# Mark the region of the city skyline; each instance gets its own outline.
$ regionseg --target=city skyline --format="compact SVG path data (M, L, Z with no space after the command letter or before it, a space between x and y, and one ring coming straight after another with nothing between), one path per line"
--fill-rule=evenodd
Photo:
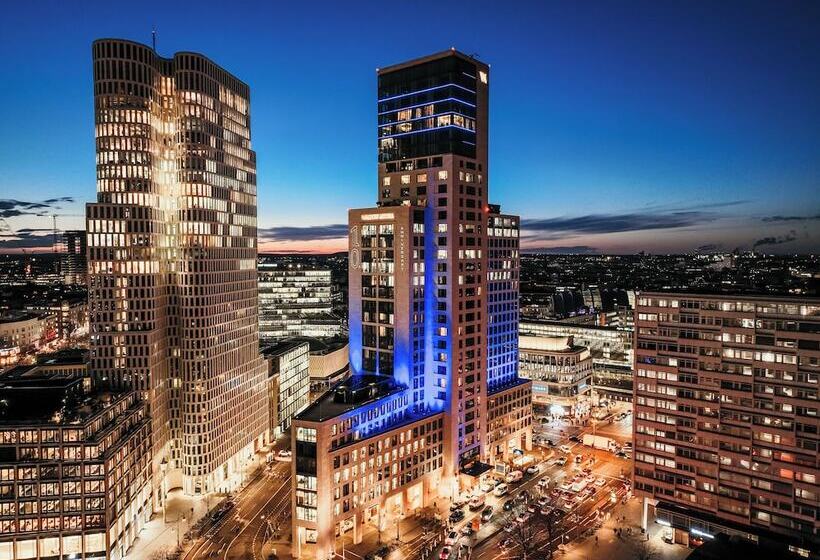
M620 253L758 250L787 253L816 251L820 212L816 194L820 173L815 155L820 147L820 82L815 73L820 41L813 31L820 17L817 7L806 2L783 6L750 3L679 9L640 4L631 11L604 4L588 10L555 3L487 16L476 10L442 34L419 34L412 24L398 29L387 43L378 32L361 33L360 41L347 40L369 13L365 3L312 18L312 8L290 7L284 19L264 11L240 31L213 36L199 23L210 11L167 7L120 19L115 9L90 3L71 15L58 3L8 9L8 31L3 38L3 74L16 77L15 87L2 90L4 124L19 133L3 135L0 180L3 190L0 212L9 230L0 232L0 252L50 249L53 212L62 231L82 226L82 205L94 198L92 108L90 45L96 37L115 36L150 44L152 25L158 29L158 53L164 57L183 48L207 53L218 64L236 69L254 90L254 149L259 153L260 251L332 252L346 250L345 210L367 203L377 178L370 163L377 142L372 130L376 66L453 46L494 63L493 134L492 181L507 210L522 215L523 250ZM328 89L310 87L317 71L333 84ZM38 37L44 27L61 40L42 41Z

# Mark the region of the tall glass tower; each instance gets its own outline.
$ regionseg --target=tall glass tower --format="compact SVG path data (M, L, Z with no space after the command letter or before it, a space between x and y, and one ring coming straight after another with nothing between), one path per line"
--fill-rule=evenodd
M258 350L256 243L256 156L250 145L250 87L200 54L183 52L164 59L147 46L123 40L105 39L93 43L97 180L97 202L87 206L92 371L100 380L115 386L132 386L143 392L150 406L155 467L155 495L160 501L168 487L183 486L186 493L195 494L230 488L236 483L241 464L262 441L268 425L266 399L266 365Z

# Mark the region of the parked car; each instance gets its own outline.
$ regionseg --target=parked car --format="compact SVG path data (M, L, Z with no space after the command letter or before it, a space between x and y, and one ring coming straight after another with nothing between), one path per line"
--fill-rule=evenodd
M538 483L538 486L542 488L548 488L551 481L551 479L549 476L545 476L540 479Z
M569 440L573 442L579 442L582 440L576 435L574 435L569 437Z
M477 495L470 499L468 506L471 511L477 510L482 508L485 504L485 495Z
M514 505L514 501L515 500L511 499L504 502L502 507L503 511L510 511L513 509Z
M571 447L565 444L563 444L558 448L564 453L570 453L571 449Z
M449 518L451 522L452 523L456 523L461 521L465 518L466 514L465 513L462 509L455 510L457 511L452 512Z
M439 556L440 560L448 560L451 556L451 548L447 546L445 546L442 550Z
M567 458L563 456L561 457L560 457L555 460L555 464L559 466L563 466L566 464L567 460Z
M507 494L508 492L508 486L506 483L502 483L495 487L494 491L493 489L493 494L497 497L501 497Z
M527 474L532 475L537 474L540 470L538 464L534 464L527 467L526 472Z
M472 535L474 532L471 522L464 525L464 526L461 530L461 534L468 537Z

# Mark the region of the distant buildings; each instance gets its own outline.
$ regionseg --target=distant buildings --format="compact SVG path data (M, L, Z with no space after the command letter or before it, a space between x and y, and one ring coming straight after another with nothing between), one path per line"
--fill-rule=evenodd
M519 340L519 372L521 376L532 380L532 403L547 405L552 413L559 416L566 414L580 416L589 411L590 405L590 394L592 387L593 364L589 349L574 343L572 336L554 337L543 337L521 336Z
M343 333L343 320L333 314L331 271L327 269L317 269L297 264L279 263L266 261L258 263L259 277L259 334L263 344L292 337L309 337L326 338L338 336Z
M163 59L150 47L125 40L105 39L93 43L97 201L87 205L91 373L97 381L116 389L136 389L147 399L152 425L154 491L155 507L160 507L169 488L182 487L187 495L236 489L250 455L264 443L269 428L267 366L259 351L257 308L256 155L251 148L249 86L202 55L185 51Z
M501 472L510 467L512 459L531 448L531 387L517 372L519 235L519 219L488 203L487 134L489 66L475 59L452 50L378 70L379 197L377 207L349 211L349 352L351 377L333 387L295 417L293 424L293 554L322 560L335 557L335 537L350 537L358 544L366 531L384 531L416 508L431 505L437 496L456 496L477 486L493 467Z
M537 338L572 337L574 344L588 349L593 368L590 397L593 405L603 400L632 401L632 390L633 332L631 328L585 324L576 324L565 321L523 319L520 325L521 334Z
M89 377L81 377L75 364L22 366L0 375L0 558L15 560L42 558L122 558L152 514L150 470L151 430L146 405L135 391L102 391L91 385Z
M820 556L820 394L820 300L805 298L765 296L740 296L645 292L637 295L634 407L634 492L644 499L644 526L651 508L657 522L673 527L676 541L685 543L692 537L712 538L719 532L759 541L768 541L808 558Z
M70 230L62 232L62 243L64 251L61 256L61 270L64 283L71 284L86 285L87 279L87 261L86 257L87 247L85 230Z
M291 422L295 414L306 406L309 401L310 379L310 364L309 343L297 341L293 342L286 341L263 348L263 353L269 364L268 386L269 390L270 422L270 432L273 438L277 438L290 428Z

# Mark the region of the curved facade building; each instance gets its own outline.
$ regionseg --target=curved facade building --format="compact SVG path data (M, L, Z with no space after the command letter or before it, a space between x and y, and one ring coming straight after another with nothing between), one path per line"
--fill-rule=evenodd
M587 398L591 388L593 364L589 349L583 346L574 344L573 337L541 337L521 336L519 344L519 370L521 375L533 381L533 403L561 406L566 412L578 415L588 410Z
M144 393L150 405L154 446L155 497L160 499L167 488L182 485L187 493L198 494L232 487L243 458L248 457L267 430L266 366L258 351L256 247L256 157L250 145L249 86L201 55L184 51L166 59L147 46L123 40L103 39L93 44L97 178L97 202L87 207L92 374L115 387L132 386Z

